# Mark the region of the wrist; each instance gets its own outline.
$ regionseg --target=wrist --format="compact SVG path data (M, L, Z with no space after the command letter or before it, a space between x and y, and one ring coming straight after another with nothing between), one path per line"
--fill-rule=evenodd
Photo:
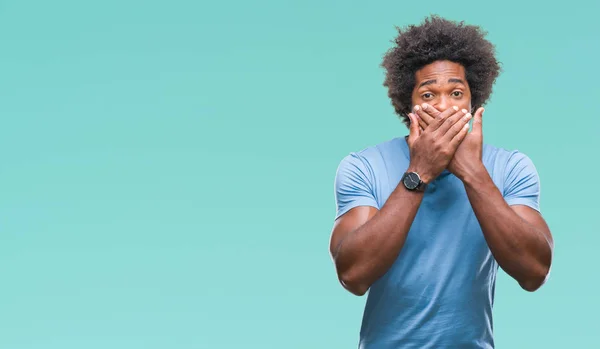
M426 184L430 184L433 179L434 176L431 175L426 171L421 170L418 166L409 165L408 170L407 168L406 172L413 172L418 174L420 179Z
M460 178L466 187L477 187L487 179L491 178L485 167L482 162L478 164L478 165L462 174Z

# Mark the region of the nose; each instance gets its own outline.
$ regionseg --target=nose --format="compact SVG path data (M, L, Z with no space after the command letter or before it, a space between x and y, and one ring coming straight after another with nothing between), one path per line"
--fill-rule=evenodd
M449 99L445 96L440 96L437 101L435 108L440 111L444 111L448 109L450 106Z

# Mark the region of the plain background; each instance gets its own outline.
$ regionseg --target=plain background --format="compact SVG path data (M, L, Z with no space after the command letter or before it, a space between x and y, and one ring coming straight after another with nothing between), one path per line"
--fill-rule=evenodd
M355 348L365 299L353 296L339 286L327 249L334 213L333 179L338 163L348 153L407 133L393 111L384 89L381 59L396 34L395 27L418 22L431 13L485 27L505 69L498 80L483 123L485 142L509 149L518 149L532 157L542 179L541 207L555 236L556 250L551 279L539 292L527 293L503 273L499 276L494 311L497 348L590 348L600 340L597 266L599 190L597 186L599 137L598 2L568 1L551 5L521 1L485 2L325 1L133 1L0 1L0 349L271 348Z

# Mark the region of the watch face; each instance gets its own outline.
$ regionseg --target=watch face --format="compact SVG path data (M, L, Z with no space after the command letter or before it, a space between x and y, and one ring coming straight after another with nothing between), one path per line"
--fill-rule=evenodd
M406 175L404 179L404 184L408 189L413 190L417 188L420 183L420 179L418 175L415 173L410 172Z

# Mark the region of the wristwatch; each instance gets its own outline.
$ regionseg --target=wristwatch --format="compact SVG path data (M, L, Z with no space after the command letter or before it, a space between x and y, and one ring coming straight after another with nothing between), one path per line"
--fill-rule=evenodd
M408 190L424 192L426 190L427 184L428 183L423 182L417 172L406 172L403 176L401 180L403 184Z

